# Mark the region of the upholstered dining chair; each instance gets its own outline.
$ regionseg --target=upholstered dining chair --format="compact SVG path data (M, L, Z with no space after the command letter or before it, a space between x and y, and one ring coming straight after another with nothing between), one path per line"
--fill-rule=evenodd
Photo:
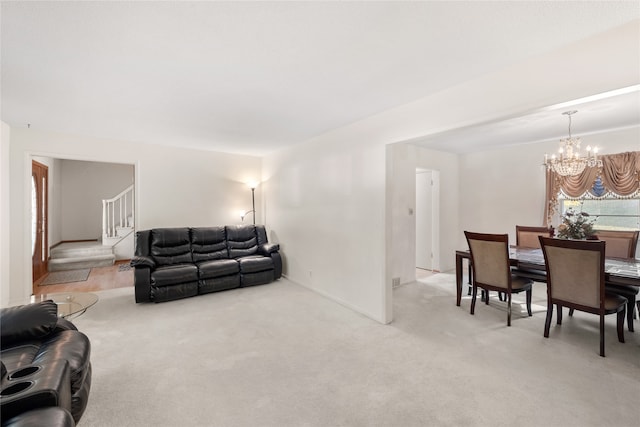
M540 245L538 237L540 236L549 237L553 237L553 228L549 227L528 226L524 226L516 225L516 246L520 247L535 248L540 248Z
M552 227L524 226L516 225L516 246L520 247L540 249L539 236L549 237L553 237L554 231ZM518 276L531 279L537 282L546 282L546 272L542 271L523 268L514 268L513 273Z
M595 230L595 236L600 240L606 242L605 254L607 257L626 258L635 258L636 249L638 242L640 231L636 230Z
M625 230L596 230L597 239L606 242L605 251L606 257L627 258L634 258L635 256L640 231L636 230L627 231ZM606 284L606 292L613 293L624 297L628 300L627 307L627 327L630 332L634 332L634 320L636 305L636 297L639 292L639 287L628 285L620 285Z
M544 333L544 337L548 338L553 311L553 305L557 306L557 324L562 325L562 307L567 307L586 312L595 314L600 317L600 356L605 357L605 342L604 315L617 313L617 328L618 340L624 344L624 333L623 328L625 312L627 301L624 297L605 293L604 269L605 249L605 243L598 241L584 241L547 238L539 237L544 256L547 273L547 312Z
M465 235L469 246L473 269L472 290L472 299L470 313L474 314L478 286L485 291L485 303L489 305L489 291L497 291L505 294L507 303L507 326L511 326L511 305L513 293L526 292L526 304L528 315L532 316L531 306L532 292L532 280L515 276L510 272L508 234L492 234L476 233L465 231Z

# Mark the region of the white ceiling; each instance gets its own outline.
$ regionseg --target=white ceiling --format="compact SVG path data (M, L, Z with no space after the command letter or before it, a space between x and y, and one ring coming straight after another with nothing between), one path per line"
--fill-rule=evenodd
M584 98L549 106L539 110L526 112L484 123L477 124L427 136L410 141L412 144L438 150L462 153L492 149L508 145L515 145L557 140L568 137L569 118L563 112L573 111L571 122L571 132L573 136L583 136L640 126L640 84Z
M328 131L441 90L640 18L640 5L637 1L551 2L183 2L1 2L1 82L2 120L10 125L116 139L258 155L307 140ZM483 133L490 136L488 143L468 138L469 131L462 128L452 141L426 139L417 143L458 151L477 149L480 144L514 143L513 129L539 130L546 112L534 112L528 117L512 117L504 123L490 123ZM553 136L535 134L542 139L560 136L566 128L561 112L553 111ZM639 107L638 96L626 95L627 106ZM596 122L575 116L575 127ZM622 120L621 107L610 107L617 121ZM639 123L637 110L632 119Z

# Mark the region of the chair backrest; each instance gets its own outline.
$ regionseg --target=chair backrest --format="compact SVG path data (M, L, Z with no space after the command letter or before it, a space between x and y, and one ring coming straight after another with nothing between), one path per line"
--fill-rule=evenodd
M606 243L605 253L607 257L628 258L634 258L638 241L638 237L640 233L638 230L632 231L602 230L597 230L595 233L599 240L607 242Z
M522 247L535 248L540 248L539 236L548 237L552 237L552 229L547 227L527 226L522 226L516 225L516 246Z
M581 308L590 308L593 313L604 309L604 275L605 243L600 241L574 240L557 239L541 237L539 238L544 255L547 274L547 285L548 297L552 303L560 302L562 306Z
M511 285L511 273L509 259L508 234L494 234L476 233L465 231L465 235L468 243L471 255L473 274L473 279L477 284L482 285L482 284L509 289Z

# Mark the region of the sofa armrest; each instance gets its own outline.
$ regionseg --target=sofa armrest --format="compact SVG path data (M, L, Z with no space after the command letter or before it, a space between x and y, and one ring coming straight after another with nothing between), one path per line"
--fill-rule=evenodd
M138 266L141 268L134 268L134 281L135 299L136 303L145 302L149 302L151 298L151 269L147 266Z
M147 267L152 269L156 269L156 264L154 260L150 257L146 256L136 256L131 259L130 264L131 267Z
M270 256L271 254L279 251L279 244L272 244L268 243L266 244L260 245L258 248L258 252L262 255L266 256Z

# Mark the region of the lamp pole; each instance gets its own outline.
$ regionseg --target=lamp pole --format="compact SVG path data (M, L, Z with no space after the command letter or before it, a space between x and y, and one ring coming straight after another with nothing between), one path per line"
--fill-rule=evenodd
M252 193L252 200L253 218L253 223L255 226L255 218L256 214L255 207L255 188L252 187L251 189Z

